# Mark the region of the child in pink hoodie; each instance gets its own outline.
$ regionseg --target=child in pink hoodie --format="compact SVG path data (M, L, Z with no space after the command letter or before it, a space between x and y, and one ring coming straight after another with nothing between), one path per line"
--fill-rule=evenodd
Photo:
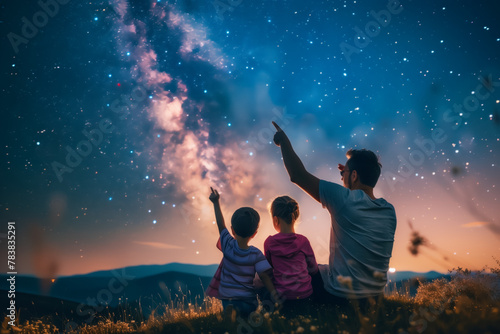
M311 276L318 272L318 266L312 249L309 241L305 236L295 233L294 225L299 216L299 209L298 204L295 200L288 196L280 196L273 201L270 209L274 227L278 233L267 238L264 244L265 256L273 268L273 282L281 300L283 300L285 310L288 306L291 308L309 300L313 292L311 280Z

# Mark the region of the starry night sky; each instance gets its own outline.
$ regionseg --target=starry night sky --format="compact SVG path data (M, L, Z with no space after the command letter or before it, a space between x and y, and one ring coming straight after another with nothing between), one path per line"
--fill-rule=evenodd
M5 234L8 220L16 220L18 272L46 276L65 275L133 265L178 262L203 264L218 263L222 256L214 246L218 236L209 196L209 186L219 188L226 223L238 206L253 206L261 213L261 226L253 244L262 249L264 238L273 233L267 206L274 197L286 193L298 200L302 219L296 230L310 239L319 262L327 263L330 219L328 212L289 181L278 149L272 142L272 119L283 128L309 171L323 179L341 183L336 164L345 162L348 148L366 148L377 152L384 167L375 194L388 200L397 208L398 224L391 266L398 270L443 271L460 265L475 269L495 264L493 257L500 258L499 184L500 114L500 5L495 1L401 1L399 6L387 1L253 1L249 0L183 1L61 1L46 7L47 15L36 1L0 1L1 56L1 187L0 216ZM407 249L414 231L428 240L414 257Z

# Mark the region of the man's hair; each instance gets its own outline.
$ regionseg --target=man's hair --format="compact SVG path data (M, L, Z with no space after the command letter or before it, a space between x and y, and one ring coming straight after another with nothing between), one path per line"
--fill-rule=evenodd
M290 197L285 195L286 196L280 196L274 199L274 201L272 202L270 210L273 217L275 216L283 219L287 224L291 224L295 222L298 218L300 214L299 209L298 203L294 199Z
M231 224L235 233L242 238L246 238L251 236L257 231L260 221L260 217L257 211L252 208L248 207L243 207L236 210L232 216L231 220Z
M356 170L362 184L366 185L370 187L375 187L376 184L381 173L381 168L382 166L379 161L377 156L373 152L369 150L363 149L359 150L351 149L346 153L348 159L347 164L348 170L351 171Z

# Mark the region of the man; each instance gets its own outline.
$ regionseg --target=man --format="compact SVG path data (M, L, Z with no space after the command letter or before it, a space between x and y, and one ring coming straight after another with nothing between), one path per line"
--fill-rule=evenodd
M330 212L332 228L331 232L329 265L320 266L321 277L324 283L324 288L328 293L325 302L342 303L349 299L364 302L373 297L381 297L387 281L387 272L392 251L396 226L396 214L393 206L385 200L374 196L373 191L380 175L381 166L376 155L370 150L349 150L346 155L348 159L345 165L338 164L342 180L343 186L320 179L309 173L293 149L289 139L277 124L273 123L277 130L274 139L275 144L281 148L284 163L291 180L322 205Z

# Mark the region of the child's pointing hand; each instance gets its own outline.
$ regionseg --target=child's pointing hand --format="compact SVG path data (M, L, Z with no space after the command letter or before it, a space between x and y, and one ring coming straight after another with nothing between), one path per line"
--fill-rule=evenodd
M211 193L209 197L210 201L214 203L217 203L219 200L220 196L217 190L215 190L211 187L210 186L211 192Z
M215 190L211 187L210 186L211 192L209 199L212 203L213 202L215 214L216 219L218 228L220 233L226 228L223 215L221 211L221 209L219 201L220 196L217 190Z

